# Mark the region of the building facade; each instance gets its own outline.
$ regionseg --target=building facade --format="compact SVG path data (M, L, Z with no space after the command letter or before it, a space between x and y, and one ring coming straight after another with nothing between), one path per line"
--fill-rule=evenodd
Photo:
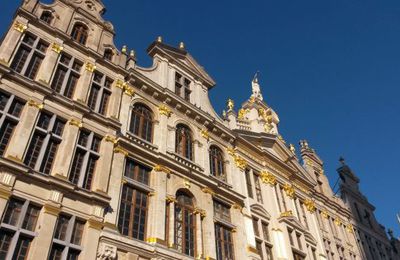
M98 0L56 0L51 4L43 4L35 0L25 0L17 11L1 43L0 52L0 259L86 259L118 260L171 259L313 259L399 259L399 255L374 216L374 208L358 189L359 179L343 161L338 171L341 181L341 198L334 195L323 170L323 162L305 140L300 141L299 157L293 145L286 144L278 129L279 116L264 102L257 76L251 82L251 96L236 111L232 100L228 100L226 112L221 116L215 113L207 94L216 83L185 49L183 42L177 47L167 45L159 38L149 46L148 53L153 59L153 67L143 68L136 64L135 53L123 47L120 52L113 43L114 31L112 24L103 19L104 5Z

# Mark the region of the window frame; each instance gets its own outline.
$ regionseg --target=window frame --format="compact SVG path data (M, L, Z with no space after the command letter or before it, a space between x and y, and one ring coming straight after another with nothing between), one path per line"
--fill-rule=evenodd
M219 179L225 182L227 181L226 167L224 154L222 150L218 146L214 145L211 145L209 149L210 170L210 174L218 179Z
M89 37L89 27L85 24L81 22L75 22L72 28L70 35L72 39L80 44L85 45L86 45L87 41ZM81 28L78 28L79 27Z
M147 106L139 102L132 104L131 109L130 118L128 131L133 135L151 143L153 142L154 132L154 114L152 110ZM139 132L135 133L136 129L135 128L134 121L135 123L138 117L139 122L138 131ZM148 114L147 118L143 113L145 110ZM150 126L150 130L145 128L145 125ZM139 113L138 109L142 109L141 113Z
M109 77L103 73L95 71L93 74L90 86L89 94L87 98L87 104L88 106L91 110L104 116L106 116L109 108L110 100L112 93L111 87L113 80ZM96 87L98 88L98 92L96 97L95 98L94 107L92 107L91 102L92 95L93 91ZM98 74L101 78L101 81L96 81L96 77ZM107 101L104 101L106 96L107 96ZM103 112L103 107L105 107Z
M197 223L196 222L196 216L194 213L195 209L193 199L193 197L183 192L177 192L176 199L176 203L174 203L174 243L177 250L186 255L193 257L195 258L197 245L196 240L196 234L197 236L196 227ZM186 248L187 241L186 236L187 228L191 231L192 241L188 242L193 246L190 249ZM190 204L182 203L179 202L179 196L185 196L191 200ZM178 243L178 225L181 224L181 233L182 235L181 240L181 244ZM178 220L178 209L181 209L182 219ZM186 223L188 217L192 219L191 225Z
M83 62L73 56L66 53L62 53L58 58L56 67L53 73L51 80L50 88L55 92L67 98L72 99L75 93L79 80L81 76L81 71L83 66ZM60 90L57 90L60 79L55 76L61 77L58 75L59 71L64 71L65 74L62 78L61 83ZM71 83L72 76L76 78L75 84L72 87ZM68 64L66 64L62 61L63 57L69 59ZM79 69L75 69L75 65L79 65ZM67 94L71 92L71 95Z
M179 124L176 126L175 137L175 152L180 156L192 161L194 161L194 140L192 130L187 126L183 124Z

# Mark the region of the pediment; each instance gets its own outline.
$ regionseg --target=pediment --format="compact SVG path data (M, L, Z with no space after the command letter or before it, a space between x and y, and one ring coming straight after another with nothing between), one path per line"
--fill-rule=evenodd
M265 208L258 204L254 204L250 206L251 212L259 216L269 220L271 217L271 216Z
M169 45L155 41L148 47L147 51L152 58L156 54L158 54L177 64L180 67L184 68L191 74L196 78L203 82L208 88L212 88L215 84L215 82L204 69L186 50L178 48L173 47Z
M105 7L101 0L67 0L67 1L75 6L80 8L84 10L95 17L100 19L103 20L102 17L105 11Z

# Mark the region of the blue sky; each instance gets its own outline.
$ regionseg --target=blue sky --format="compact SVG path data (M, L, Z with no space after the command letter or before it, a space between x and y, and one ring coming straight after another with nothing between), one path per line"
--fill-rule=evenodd
M215 110L221 112L228 96L239 104L249 97L251 90L250 82L255 72L260 70L260 82L265 100L280 116L280 132L288 142L297 144L300 139L307 139L325 162L325 171L333 185L337 179L338 158L342 155L361 180L361 188L372 204L377 207L376 214L379 222L394 229L396 234L400 236L400 229L394 214L400 211L399 200L400 173L398 164L400 160L400 106L398 101L400 94L400 1L347 0L327 1L312 0L296 1L283 0L279 1L264 0L242 1L192 1L104 0L107 10L105 18L113 23L117 34L115 42L119 47L126 44L137 52L139 65L148 66L152 63L145 51L147 47L158 35L162 35L166 43L175 45L184 40L187 49L218 83L210 94ZM0 1L0 34L8 28L12 16L20 1Z

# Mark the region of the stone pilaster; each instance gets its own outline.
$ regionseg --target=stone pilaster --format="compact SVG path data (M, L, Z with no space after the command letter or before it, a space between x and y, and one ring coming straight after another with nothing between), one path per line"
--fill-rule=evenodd
M37 79L39 82L44 83L44 84L49 86L53 70L55 67L57 63L58 58L63 49L62 42L61 40L57 39L56 40L56 41L51 44L47 50L46 55L42 63L38 72Z
M99 160L97 161L96 170L94 177L93 187L92 190L101 192L106 193L108 184L109 177L111 170L111 164L112 164L114 144L116 143L116 138L108 134L102 141L99 152L100 156Z
M154 138L154 142L158 147L160 153L166 153L167 149L167 145L169 132L167 124L168 124L168 116L164 114L159 114L159 123L154 125L154 135L153 133Z
M38 236L36 236L32 243L30 253L30 259L46 259L49 253L50 249L57 220L60 210L59 206L52 203L50 204L45 204L42 209L37 225L38 229Z
M195 220L196 226L196 246L197 244L196 251L197 259L201 259L203 256L204 251L203 250L203 237L202 230L203 226L202 217L202 213L200 212L195 212L197 213L195 216L196 222Z
M91 83L93 73L96 69L95 62L93 59L88 59L84 64L83 66L81 75L79 80L75 89L74 97L73 99L78 101L82 103L86 103Z
M107 111L107 116L117 119L119 119L120 116L119 111L120 113L121 104L123 89L123 81L120 79L116 79L112 86L112 90L111 88L112 93L110 98L109 107ZM118 78L123 76L119 75L118 74Z
M216 254L215 235L215 231L213 213L214 212L213 207L213 199L212 194L208 193L206 193L202 196L203 203L202 201L202 206L205 211L206 213L207 211L207 215L203 220L203 237L205 238L203 242L204 246L204 257L206 258L208 257L212 259L216 259Z
M79 131L82 125L81 121L77 119L70 119L65 125L63 133L63 139L58 148L56 159L52 170L51 175L66 179L68 178L68 173L71 161L74 154L74 150Z
M85 232L82 243L83 250L78 258L83 259L96 259L97 251L98 246L100 234L103 226L101 222L96 218L91 218L87 221L86 225Z
M18 145L12 145L8 147L5 153L4 157L17 161L22 162L25 150L28 143L36 122L36 119L40 111L43 107L43 105L37 101L29 100L27 103L21 116L19 124L17 125L11 138L10 143Z
M169 221L168 240L168 246L169 248L173 248L174 246L174 229L175 217L174 212L175 204L175 200L171 200L169 203Z
M6 35L0 47L0 63L2 63L5 65L9 66L11 62L11 58L18 43L25 30L26 30L28 25L28 21L27 20L20 17L18 17L18 19L14 21Z

